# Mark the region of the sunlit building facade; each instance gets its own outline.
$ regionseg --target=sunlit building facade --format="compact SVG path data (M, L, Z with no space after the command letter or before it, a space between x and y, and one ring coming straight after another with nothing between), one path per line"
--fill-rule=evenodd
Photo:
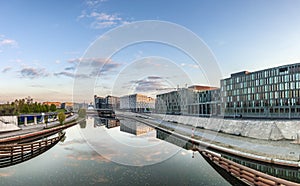
M101 97L96 95L94 96L94 100L95 108L98 109L111 109L115 110L120 108L120 98L118 97L107 95L109 96L104 97Z
M131 94L133 95L128 95L120 97L120 109L127 110L134 112L148 112L152 111L155 107L155 99L141 94Z
M253 72L244 71L242 72L231 74L231 77L221 80L221 93L222 111L225 116L233 116L261 118L300 118L300 65L298 62L297 64L293 64L281 66Z
M206 116L217 115L221 115L220 104L220 89L215 87L205 86L194 85L187 88L179 88L175 91L170 92L162 94L158 94L156 98L156 112L159 113L169 114L182 115Z

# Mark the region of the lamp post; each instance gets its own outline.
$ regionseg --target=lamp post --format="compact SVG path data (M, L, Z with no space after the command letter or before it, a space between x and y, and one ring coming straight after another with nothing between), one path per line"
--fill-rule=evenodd
M289 119L291 119L291 108L290 99L288 99L289 111Z

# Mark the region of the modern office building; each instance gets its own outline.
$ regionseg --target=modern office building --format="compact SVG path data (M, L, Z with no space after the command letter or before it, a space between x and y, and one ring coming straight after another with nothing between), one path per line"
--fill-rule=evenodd
M157 95L156 102L156 112L161 113L181 115L209 116L213 114L215 115L220 114L220 110L218 106L220 105L219 100L220 91L217 87L204 86L194 85L187 88L179 88L175 91Z
M252 72L245 71L237 73L231 74L231 77L221 80L221 99L222 105L221 109L225 116L236 116L258 118L300 118L300 65L298 62L297 64L293 64L276 67L258 71Z
M188 109L187 113L188 115L197 116L220 116L221 114L220 92L220 90L221 89L217 88L212 87L215 89L212 89L197 91L194 93L194 100L190 103L188 105Z
M120 109L127 110L133 112L147 112L152 111L155 107L155 99L141 94L131 94L133 95L128 95L121 97L120 98Z
M120 98L118 97L107 95L109 96L104 97L100 97L96 95L94 97L95 108L98 109L111 109L115 110L120 108Z

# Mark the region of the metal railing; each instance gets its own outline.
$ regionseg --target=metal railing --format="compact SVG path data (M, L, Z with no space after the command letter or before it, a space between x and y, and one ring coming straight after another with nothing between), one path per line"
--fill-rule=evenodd
M60 141L65 134L64 133L56 137L49 139L36 142L19 144L14 144L0 145L0 158L10 157L13 159L14 155L15 156L21 155L22 156L28 153L32 153L37 150L50 146L57 143L59 141Z

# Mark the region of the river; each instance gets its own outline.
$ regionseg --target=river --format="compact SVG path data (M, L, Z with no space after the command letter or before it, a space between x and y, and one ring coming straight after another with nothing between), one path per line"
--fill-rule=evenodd
M0 169L0 185L82 185L231 185L227 181L214 170L203 158L199 153L195 153L160 139L156 138L156 131L126 119L121 120L121 125L113 128L108 128L104 125L101 125L99 119L94 117L88 116L86 123L79 124L66 130L66 137L56 145L47 151L27 161L15 165Z

